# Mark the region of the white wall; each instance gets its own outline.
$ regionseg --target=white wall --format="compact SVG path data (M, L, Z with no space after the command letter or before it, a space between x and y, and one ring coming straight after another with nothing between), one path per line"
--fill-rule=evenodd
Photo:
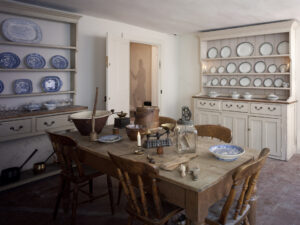
M161 89L163 89L163 94L161 97L161 106L162 104L161 114L170 116L176 118L178 117L178 69L177 67L178 63L177 38L172 35L157 32L126 24L97 18L88 16L83 16L79 22L78 35L78 58L77 89L76 104L85 105L92 107L95 89L96 85L100 87L100 91L98 107L100 110L105 108L104 98L105 94L105 66L106 44L106 33L109 32L116 35L122 34L131 40L148 43L159 44L161 48ZM0 161L0 170L13 166L19 166L32 151L37 147L40 151L39 156L35 158L23 168L28 169L32 168L32 163L44 160L52 149L50 143L45 135L41 135L33 138L19 139L21 140L0 143L0 150L1 154Z

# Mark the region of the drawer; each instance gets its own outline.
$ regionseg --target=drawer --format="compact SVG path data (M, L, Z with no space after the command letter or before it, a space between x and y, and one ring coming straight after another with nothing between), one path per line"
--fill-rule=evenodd
M32 120L30 119L22 119L24 120L19 120L3 122L0 122L0 136L9 136L17 134L21 134L28 133L32 132Z
M67 114L63 115L51 116L36 118L36 127L37 131L43 131L51 128L56 128L60 127L73 125L73 122L69 121L69 115L71 114Z
M251 106L251 113L260 114L269 115L280 116L281 114L281 105L273 104L258 104L252 103Z
M244 112L248 112L248 103L240 102L233 102L229 101L226 101L222 102L222 110L227 111Z
M197 102L197 106L198 108L209 109L220 110L220 101L208 100L198 100Z

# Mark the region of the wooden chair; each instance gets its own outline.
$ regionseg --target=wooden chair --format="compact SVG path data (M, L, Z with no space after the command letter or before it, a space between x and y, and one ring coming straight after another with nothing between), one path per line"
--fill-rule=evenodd
M176 127L176 125L177 121L175 119L168 117L159 116L159 126L160 126L165 123L170 123L175 124ZM172 131L173 131L175 127L172 129Z
M197 128L198 136L200 136L216 138L227 143L230 143L232 139L232 135L231 130L225 127L218 125L195 125L196 130Z
M233 182L230 192L228 197L218 202L211 207L210 208L208 215L206 219L206 224L211 225L235 225L243 223L249 225L248 217L247 216L249 212L250 208L249 200L250 200L252 194L258 179L261 170L268 156L270 151L268 148L264 148L261 152L258 159L240 167L232 176ZM241 191L239 198L235 200L236 195L238 186L242 186ZM235 207L231 206L235 205Z
M126 210L129 215L128 225L132 224L133 219L137 219L141 221L145 224L153 224L155 225L166 224L170 218L180 212L182 209L167 202L161 200L159 194L156 180L158 173L157 169L145 163L140 162L136 162L131 160L119 157L110 153L109 154L111 159L117 168L117 172L124 192L128 200ZM138 191L134 188L133 184L138 187Z
M78 205L83 203L90 202L98 198L103 197L109 194L110 199L111 211L114 215L114 210L113 197L111 177L107 175L107 179L108 193L105 193L98 196L93 196L93 178L104 175L104 174L85 165L80 162L79 155L79 147L75 141L72 138L65 136L49 132L47 132L51 141L59 163L61 168L61 183L57 197L54 211L53 216L54 220L56 218L61 199L63 195L68 195L73 192L72 203L72 217L71 224L75 224L77 207ZM78 203L78 195L79 191L88 196L88 200ZM89 185L89 193L81 188L86 186ZM70 185L73 185L73 189L70 191ZM65 210L66 212L68 207L67 206Z

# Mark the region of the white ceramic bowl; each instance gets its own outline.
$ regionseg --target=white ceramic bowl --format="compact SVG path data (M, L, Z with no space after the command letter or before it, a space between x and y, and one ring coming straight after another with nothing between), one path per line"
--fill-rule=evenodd
M212 91L208 93L208 96L214 98L219 96L220 95L216 92L214 91Z
M245 151L243 148L233 145L222 144L224 145L219 145L211 146L209 149L210 152L218 159L224 161L229 161L227 162L233 161L237 159L246 152Z
M240 96L240 94L236 92L233 92L231 96L233 99L238 99Z
M45 103L43 104L46 109L48 110L52 110L56 109L56 104L49 103Z
M250 93L246 92L243 96L243 98L247 100L251 100L252 99L252 95Z

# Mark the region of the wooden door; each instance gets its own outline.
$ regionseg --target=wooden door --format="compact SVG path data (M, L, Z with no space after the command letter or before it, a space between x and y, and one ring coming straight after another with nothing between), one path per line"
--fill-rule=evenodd
M221 122L222 126L224 126L228 128L232 131L232 137L233 135L232 143L239 146L247 146L248 127L247 122L247 115L244 115L240 113L222 113Z
M129 41L120 37L112 36L114 35L107 34L106 45L106 109L109 110L114 109L117 113L117 111L121 111L129 113L130 99L130 66L129 62L130 48ZM109 117L108 124L113 124L113 117Z
M221 124L220 119L220 113L208 111L196 110L195 115L195 125L199 125L210 124L217 125Z
M260 150L265 147L270 148L270 155L273 156L280 157L280 159L282 155L281 148L281 121L280 119L268 118L254 117L250 117L249 120L249 147L252 148Z

